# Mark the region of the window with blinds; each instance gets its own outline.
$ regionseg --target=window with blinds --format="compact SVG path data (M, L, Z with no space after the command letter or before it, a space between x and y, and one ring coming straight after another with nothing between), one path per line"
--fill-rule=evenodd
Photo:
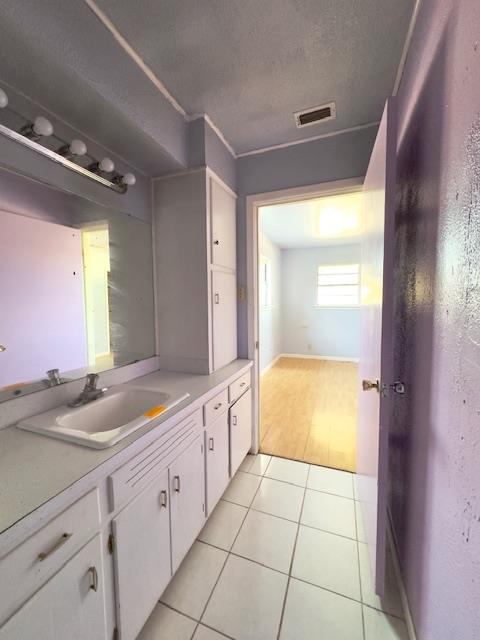
M317 279L317 306L326 307L351 307L360 305L360 264L355 264L323 265L318 266Z

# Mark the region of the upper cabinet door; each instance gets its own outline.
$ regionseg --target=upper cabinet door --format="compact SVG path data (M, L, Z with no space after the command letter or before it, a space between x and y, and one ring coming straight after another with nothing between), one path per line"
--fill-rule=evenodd
M170 492L171 533L172 549L172 571L175 572L205 523L205 464L203 448L203 436L198 436L184 453L172 463L169 470Z
M210 211L211 233L211 261L214 265L231 269L236 271L236 201L235 197L216 181L210 177Z
M117 601L117 614L122 640L134 640L137 636L169 581L171 577L168 480L168 471L166 471L120 512L113 520L113 528L116 540L115 555L115 566Z
M213 370L217 370L236 359L237 357L237 313L236 298L237 292L236 275L219 271L212 271L212 296Z

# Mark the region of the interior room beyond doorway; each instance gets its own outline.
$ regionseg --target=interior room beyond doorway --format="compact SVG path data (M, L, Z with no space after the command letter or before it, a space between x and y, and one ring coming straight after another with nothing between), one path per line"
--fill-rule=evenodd
M260 392L260 451L264 453L355 472L359 346L360 337L360 281L361 193L353 193L321 197L290 203L259 207L259 286Z

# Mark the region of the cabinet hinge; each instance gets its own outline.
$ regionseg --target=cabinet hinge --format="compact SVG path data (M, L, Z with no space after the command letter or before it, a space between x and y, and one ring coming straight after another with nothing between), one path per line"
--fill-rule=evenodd
M112 554L114 553L115 549L115 536L112 534L110 534L108 538L108 542L107 544L109 553ZM115 635L114 638L116 637Z
M205 514L205 503L202 503L202 510Z
M112 640L119 640L119 634L118 629L116 626L113 631L113 633Z

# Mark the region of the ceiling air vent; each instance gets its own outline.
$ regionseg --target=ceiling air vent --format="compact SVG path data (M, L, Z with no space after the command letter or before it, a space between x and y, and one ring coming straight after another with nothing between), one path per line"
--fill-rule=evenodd
M336 110L335 101L324 105L315 107L295 113L294 115L297 128L300 128L335 119L336 115Z

